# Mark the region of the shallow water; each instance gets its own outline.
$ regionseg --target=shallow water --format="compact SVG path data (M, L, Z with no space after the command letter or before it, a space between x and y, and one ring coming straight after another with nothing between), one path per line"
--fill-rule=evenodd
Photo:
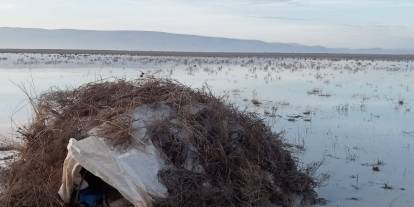
M318 190L320 195L329 201L327 206L414 206L414 165L414 124L414 62L335 60L319 60L286 58L282 59L260 58L201 58L157 57L107 56L92 55L86 56L60 56L19 54L0 54L8 59L0 61L0 133L7 137L13 136L11 125L11 119L14 126L27 123L31 114L27 99L21 89L23 87L33 95L49 90L50 87L71 88L87 82L114 77L131 79L136 78L143 72L159 77L169 77L195 88L207 86L217 95L224 96L230 102L244 109L257 112L270 124L275 132L285 131L286 140L297 147L295 151L302 166L315 162L323 162L316 175L320 177L329 177ZM373 170L374 164L378 164L379 172ZM261 103L257 105L252 104L253 99ZM383 188L391 186L392 190Z

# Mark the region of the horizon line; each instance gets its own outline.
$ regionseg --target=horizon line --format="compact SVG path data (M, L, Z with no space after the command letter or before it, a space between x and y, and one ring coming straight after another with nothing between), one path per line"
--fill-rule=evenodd
M142 56L157 56L186 57L221 57L225 58L240 57L252 57L275 58L307 58L330 59L347 59L364 60L368 59L383 60L414 60L414 54L376 54L360 53L362 54L354 53L320 53L316 52L312 53L296 53L260 52L196 52L174 51L145 51L123 50L105 50L83 49L21 49L5 48L0 50L0 54L10 53L15 54L21 53L42 54L78 54L101 55L119 55Z

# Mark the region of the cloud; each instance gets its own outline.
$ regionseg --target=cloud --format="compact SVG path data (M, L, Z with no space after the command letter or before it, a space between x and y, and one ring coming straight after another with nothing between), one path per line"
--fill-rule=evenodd
M414 6L414 1L410 0L392 0L394 1L388 0L286 0L287 2L298 5L299 6L331 6L338 7L342 6L359 7L406 7Z
M305 21L310 19L301 18L297 17L279 16L265 15L260 15L254 16L256 15L250 15L249 17L253 18L262 19L267 19L278 20L295 21Z
M0 3L0 10L6 10L15 8L16 6L15 4L6 2L2 2L4 3Z

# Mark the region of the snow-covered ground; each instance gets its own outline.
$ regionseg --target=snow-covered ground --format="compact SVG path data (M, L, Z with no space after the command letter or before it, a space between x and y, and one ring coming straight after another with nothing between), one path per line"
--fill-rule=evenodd
M31 114L27 99L21 89L23 86L30 94L35 95L55 87L63 88L74 87L87 82L114 77L131 79L139 77L142 73L159 77L169 77L196 88L207 86L216 94L223 96L230 102L244 109L257 112L278 132L285 131L287 141L297 146L296 152L301 165L305 166L314 162L323 162L316 175L322 178L328 178L318 190L321 196L329 201L327 206L414 206L414 165L414 152L411 148L414 144L414 61L335 60L286 58L227 58L167 57L109 56L95 55L58 55L0 54L0 134L7 137L14 136L11 124L15 127L28 122Z

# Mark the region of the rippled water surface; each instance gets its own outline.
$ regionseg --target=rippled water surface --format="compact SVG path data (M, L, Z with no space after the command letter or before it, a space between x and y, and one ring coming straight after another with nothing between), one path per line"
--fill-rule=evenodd
M95 55L64 55L0 54L0 134L4 137L11 137L16 126L27 123L31 114L27 99L22 91L22 87L32 95L39 94L53 87L63 88L72 88L91 81L116 77L130 79L136 78L141 74L172 78L197 89L207 85L216 95L222 96L242 109L257 112L270 124L275 132L284 131L287 141L296 146L295 153L303 167L316 161L323 163L315 175L325 180L318 190L320 195L329 201L327 206L414 206L414 198L414 127L414 62L408 61L337 60L282 58L221 58L165 57L103 56Z

